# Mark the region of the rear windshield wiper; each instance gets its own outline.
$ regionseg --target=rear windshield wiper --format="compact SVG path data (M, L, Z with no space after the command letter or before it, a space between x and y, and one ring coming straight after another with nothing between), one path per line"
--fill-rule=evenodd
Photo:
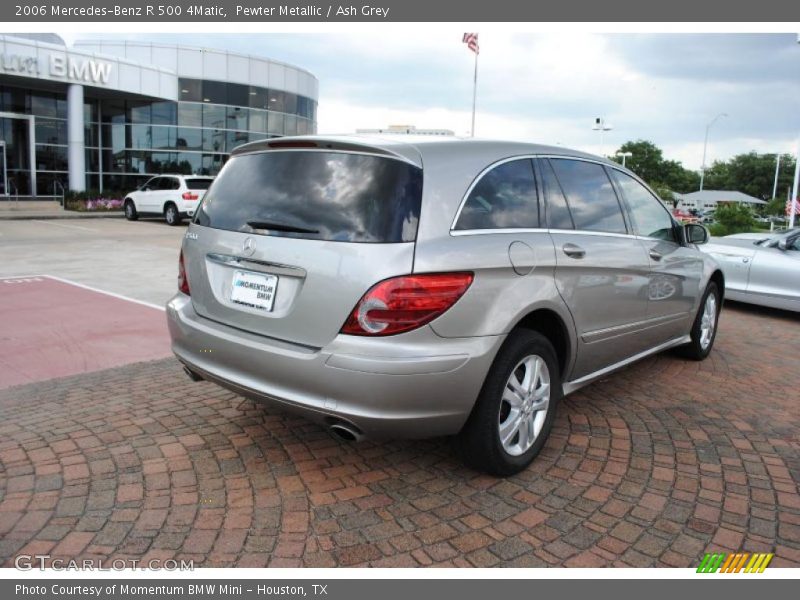
M254 220L250 221L247 221L247 225L254 229L258 229L278 231L284 232L303 233L318 234L319 230L301 227L277 222L271 221L263 221Z

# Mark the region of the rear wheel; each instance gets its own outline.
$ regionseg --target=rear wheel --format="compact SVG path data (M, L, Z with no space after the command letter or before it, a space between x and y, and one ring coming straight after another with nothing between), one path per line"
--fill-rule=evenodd
M165 208L164 212L166 223L172 226L175 226L180 224L182 220L180 213L174 203L168 203Z
M124 208L125 218L130 221L136 221L138 218L138 214L134 202L130 199L126 199L124 203Z
M703 360L709 355L715 340L721 305L721 296L716 283L712 281L708 284L690 333L691 341L679 349L682 355L693 360Z
M457 440L462 457L469 466L498 476L506 476L521 471L529 465L542 449L550 432L562 391L558 364L552 344L541 334L526 330L517 330L512 332L493 363L472 413Z

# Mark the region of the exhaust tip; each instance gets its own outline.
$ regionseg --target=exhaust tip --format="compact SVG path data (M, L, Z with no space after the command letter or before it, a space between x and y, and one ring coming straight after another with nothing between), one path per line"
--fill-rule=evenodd
M350 442L356 442L361 441L364 437L362 433L355 427L346 423L338 422L329 427L329 431L339 439Z
M188 377L194 382L198 382L204 380L201 376L184 365L183 370Z

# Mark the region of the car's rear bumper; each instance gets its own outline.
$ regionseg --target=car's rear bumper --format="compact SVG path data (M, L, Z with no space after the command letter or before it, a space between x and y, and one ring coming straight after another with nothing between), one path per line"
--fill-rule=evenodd
M375 338L340 335L324 348L315 349L245 332L200 316L196 313L188 296L179 293L167 304L167 315L174 354L190 369L205 378L253 399L277 405L328 426L341 421L353 426L367 437L408 437L419 438L458 433L469 415L491 364L505 336L494 336L450 339L437 336L429 326L399 337Z

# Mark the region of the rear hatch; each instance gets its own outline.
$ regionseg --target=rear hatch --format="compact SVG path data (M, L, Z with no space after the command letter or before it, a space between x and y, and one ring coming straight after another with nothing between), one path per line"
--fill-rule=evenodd
M277 148L265 148L232 156L208 190L184 243L184 257L193 305L199 315L242 330L311 347L322 347L333 339L362 295L374 284L386 278L411 273L422 191L422 168L398 156L370 152L368 148L357 152L318 148L288 147L288 142L273 143Z

